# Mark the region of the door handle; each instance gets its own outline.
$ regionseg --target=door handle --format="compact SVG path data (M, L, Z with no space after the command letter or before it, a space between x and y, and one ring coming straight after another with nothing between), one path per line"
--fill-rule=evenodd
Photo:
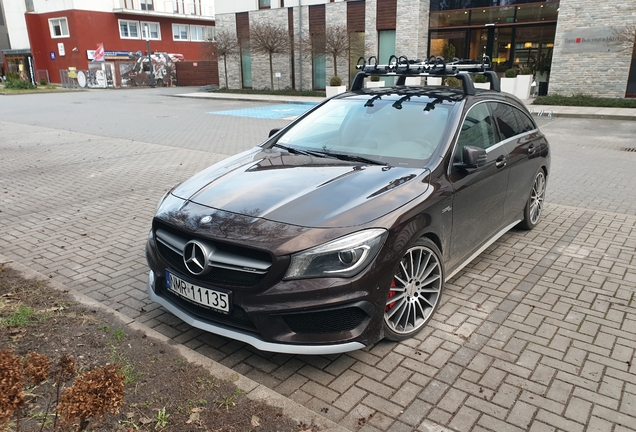
M496 160L495 164L497 168L501 168L505 167L507 163L506 158L504 155L502 155Z

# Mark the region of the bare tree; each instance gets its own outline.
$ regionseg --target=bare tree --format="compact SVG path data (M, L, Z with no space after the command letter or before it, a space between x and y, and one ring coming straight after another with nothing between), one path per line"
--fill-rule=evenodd
M618 38L623 50L631 50L635 49L636 45L636 24L632 24L618 29L614 28L612 31L613 35Z
M289 52L290 42L290 38L287 28L268 23L255 23L250 25L250 46L256 53L267 54L269 58L270 74L270 80L271 90L274 90L273 69L273 55L278 54L283 54Z
M238 41L236 35L226 30L216 33L214 40L209 40L204 43L204 50L207 55L206 57L212 57L213 59L215 49L217 57L223 59L224 65L225 87L229 89L228 73L227 68L228 58L238 53L239 42Z

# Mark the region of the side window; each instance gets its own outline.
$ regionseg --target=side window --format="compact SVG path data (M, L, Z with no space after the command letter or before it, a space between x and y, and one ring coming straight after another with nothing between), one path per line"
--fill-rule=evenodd
M455 152L455 161L461 161L464 147L469 146L479 147L484 149L488 148L496 143L495 136L495 131L490 111L485 103L481 103L471 108L468 112L462 125Z
M501 140L506 140L524 132L522 128L519 124L515 111L519 111L510 105L495 102L491 102L489 105L492 111L497 124L501 136Z
M532 119L527 115L520 110L514 108L515 115L518 123L522 132L526 132L531 131L537 128Z

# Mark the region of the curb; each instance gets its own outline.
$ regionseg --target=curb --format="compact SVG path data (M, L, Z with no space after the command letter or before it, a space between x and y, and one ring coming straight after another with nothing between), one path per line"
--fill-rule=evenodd
M173 97L199 99L251 102L278 103L318 103L326 99L317 97L290 97L270 95L250 95L225 93L209 93L201 92L199 93L183 93L167 95L166 96ZM636 121L636 108L633 115L621 114L600 114L597 112L584 113L586 112L570 113L554 111L555 106L538 105L528 104L522 100L529 110L541 110L552 111L552 118L579 118L630 121ZM596 107L568 107L566 108L576 108L600 110L604 108Z
M201 366L217 378L232 382L252 400L265 403L273 407L281 409L282 413L298 423L318 428L318 430L328 432L350 432L349 430L280 394L232 370L181 344L176 343L168 337L125 315L59 282L50 279L46 276L0 254L0 265L5 265L19 272L26 278L45 281L54 289L68 294L76 301L87 307L97 309L115 317L132 330L140 331L148 337L175 348L188 362Z

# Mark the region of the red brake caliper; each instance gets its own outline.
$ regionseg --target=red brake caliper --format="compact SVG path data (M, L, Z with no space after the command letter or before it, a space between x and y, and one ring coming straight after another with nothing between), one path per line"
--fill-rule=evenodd
M394 306L396 302L390 302L392 303L387 304L385 308L385 312L387 312ZM390 290L388 296L389 299L395 296L397 292ZM397 287L397 286L394 279L393 281L392 279L391 288L393 288Z

